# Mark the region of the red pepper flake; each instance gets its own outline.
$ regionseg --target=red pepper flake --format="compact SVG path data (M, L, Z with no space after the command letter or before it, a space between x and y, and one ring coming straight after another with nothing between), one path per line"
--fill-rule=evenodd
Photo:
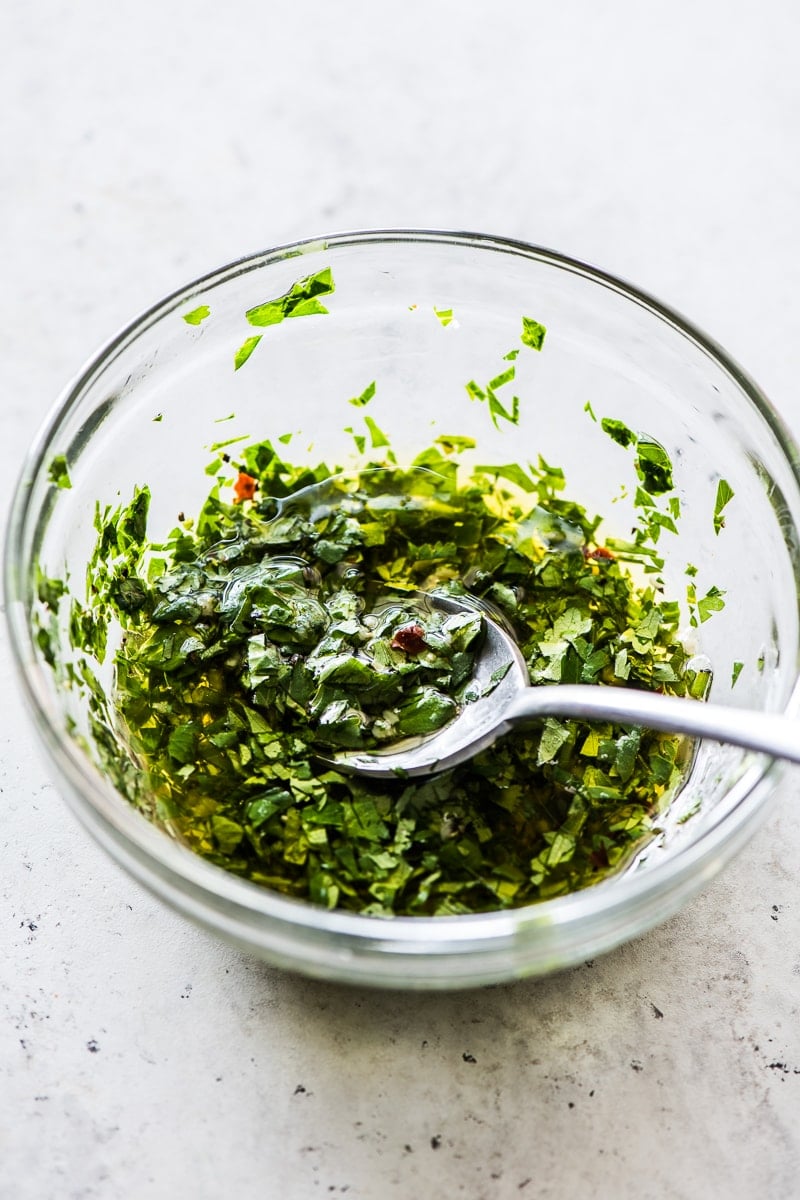
M235 496L234 503L240 503L245 500L252 500L254 496L257 486L257 480L241 470L234 485L234 490Z
M424 639L425 629L417 623L413 623L396 630L391 643L391 648L400 650L411 655L416 655L429 647Z
M585 545L582 549L584 558L588 560L601 561L613 561L616 557L611 551L604 547L600 547L590 550Z
M589 861L594 870L606 869L609 865L609 861L607 849L602 846L593 850L589 855Z

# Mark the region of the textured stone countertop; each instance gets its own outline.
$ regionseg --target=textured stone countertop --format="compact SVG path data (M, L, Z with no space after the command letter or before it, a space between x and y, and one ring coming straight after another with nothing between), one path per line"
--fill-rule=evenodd
M57 393L97 344L158 296L229 258L291 238L343 228L396 225L481 229L546 244L632 279L705 327L758 379L795 433L800 433L800 76L797 69L800 9L788 0L571 3L482 5L473 0L261 4L142 0L117 3L7 0L0 15L0 241L0 513L6 513L19 460ZM766 823L738 859L678 916L632 944L556 977L465 994L417 996L352 990L291 977L220 945L151 899L89 841L55 793L17 699L4 628L0 632L0 1181L2 1200L238 1197L511 1200L590 1196L623 1200L800 1196L800 831L797 772L787 772Z

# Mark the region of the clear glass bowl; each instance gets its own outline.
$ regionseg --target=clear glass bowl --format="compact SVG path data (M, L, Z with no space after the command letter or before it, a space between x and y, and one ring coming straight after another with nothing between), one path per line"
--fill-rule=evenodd
M603 433L587 411L618 419L659 441L672 456L682 511L679 533L662 536L667 594L685 596L687 562L698 566L697 592L723 588L727 606L688 634L714 667L713 699L766 710L795 712L798 704L798 528L800 509L797 450L761 392L719 347L673 312L636 289L584 264L536 247L477 235L413 231L380 231L341 235L279 248L236 262L178 291L145 313L103 348L65 391L27 457L12 509L5 561L8 621L21 684L60 788L87 829L133 876L187 917L273 963L320 977L391 987L449 989L544 973L604 952L670 915L718 871L749 838L777 781L779 765L730 747L700 744L685 785L663 817L661 831L620 874L583 891L518 909L472 916L381 919L325 909L276 895L198 858L131 807L98 769L87 727L85 694L59 685L36 647L36 564L81 586L94 539L94 504L117 504L144 482L154 487L150 536L169 531L179 509L196 512L208 488L208 444L243 434L257 440L293 432L292 455L349 466L359 411L346 404L374 379L379 385L368 412L389 437L400 460L412 457L440 434L468 434L478 441L478 462L515 462L543 458L565 469L569 496L606 517L608 530L626 536L633 519L630 455ZM519 338L523 313L548 326L545 351L517 359L520 425L494 430L483 405L468 401L465 382L486 380ZM324 301L330 312L252 330L244 312L330 266L337 290ZM715 533L712 517L719 478L734 488L723 529ZM64 454L72 487L58 489L47 476L54 457ZM246 364L233 371L234 352L256 331L265 335ZM212 317L195 326L180 317L205 304ZM745 664L733 688L733 661ZM453 310L449 325L433 311Z

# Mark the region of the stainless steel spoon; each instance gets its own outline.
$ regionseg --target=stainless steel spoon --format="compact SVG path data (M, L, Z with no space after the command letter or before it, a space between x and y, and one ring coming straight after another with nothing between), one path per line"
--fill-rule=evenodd
M740 709L627 688L596 685L530 685L526 664L512 636L479 605L485 621L485 639L475 664L474 681L482 696L468 705L447 725L428 737L392 744L391 749L370 752L350 751L339 753L331 760L340 770L381 778L422 776L454 767L475 756L517 725L552 716L588 720L601 720L706 738L800 763L800 721L782 715ZM473 606L459 598L428 593L412 595L451 614ZM497 683L497 675L506 667L506 672Z

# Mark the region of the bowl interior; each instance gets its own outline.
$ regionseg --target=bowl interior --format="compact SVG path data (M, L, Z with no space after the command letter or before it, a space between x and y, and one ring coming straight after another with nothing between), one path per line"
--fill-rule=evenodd
M36 623L49 622L62 658L70 655L66 609L56 624L36 600L35 564L48 575L69 578L71 591L82 598L94 538L95 505L116 507L145 482L153 489L149 536L166 536L180 512L196 513L212 482L204 468L221 453L211 447L231 439L283 439L290 460L350 470L364 461L382 432L401 463L409 462L441 436L474 438L466 463L522 464L542 459L565 470L567 495L602 517L607 535L626 538L637 519L634 456L601 429L601 418L612 418L663 445L673 462L678 534L665 529L659 541L665 595L682 605L685 640L713 667L712 697L724 703L775 711L791 706L798 665L798 523L800 508L794 448L758 391L713 345L661 306L612 279L546 251L467 236L411 234L341 236L247 259L185 289L151 311L101 352L65 396L26 464L10 538L12 600L24 614L15 637L35 706L57 751L81 758L89 778L95 755L87 722L87 690L58 681L35 650ZM763 773L765 763L738 749L705 743L698 750L684 786L661 819L662 834L641 852L631 870L662 872L690 846L733 814ZM335 290L323 290L315 301L328 311L301 311L260 327L250 323L245 314L329 269ZM497 392L505 402L519 396L519 423L491 422L486 403L471 398L466 385L474 380L482 389L513 363L516 378ZM718 588L725 606L703 621L686 598L689 585L699 598ZM523 315L547 326L540 354L520 342ZM65 455L71 487L59 489L48 476L57 455ZM733 494L716 526L714 519L722 479ZM376 393L366 409L349 404L374 381ZM110 656L95 668L103 687L110 684ZM182 319L203 305L211 311L197 324ZM249 357L235 370L235 357L257 336Z

